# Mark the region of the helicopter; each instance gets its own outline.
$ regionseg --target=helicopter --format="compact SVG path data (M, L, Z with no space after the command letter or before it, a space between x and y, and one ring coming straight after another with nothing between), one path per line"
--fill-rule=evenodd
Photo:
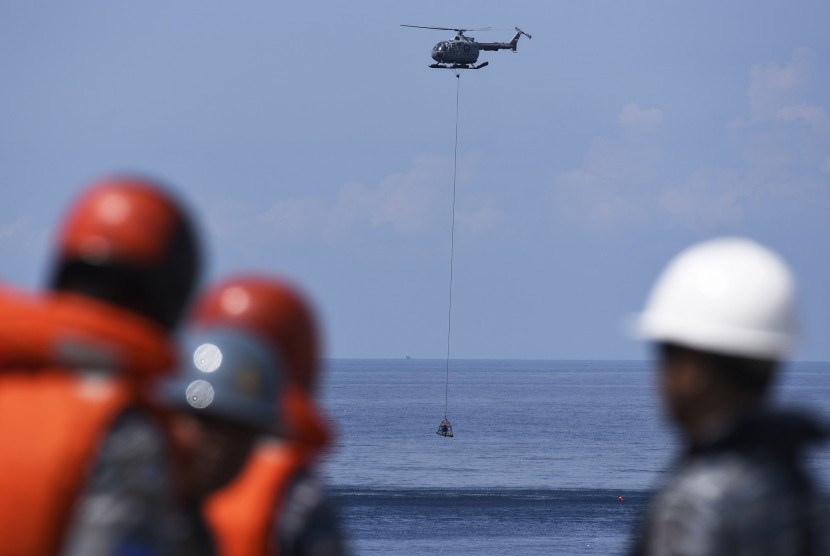
M487 61L475 66L480 51L509 49L515 52L519 38L523 35L532 38L529 34L515 26L516 33L509 43L492 42L494 43L477 42L473 37L464 36L464 32L489 30L487 29L465 29L408 25L401 26L413 28L453 31L457 33L453 39L440 42L433 47L432 58L438 63L430 64L429 68L440 69L480 69L488 65Z

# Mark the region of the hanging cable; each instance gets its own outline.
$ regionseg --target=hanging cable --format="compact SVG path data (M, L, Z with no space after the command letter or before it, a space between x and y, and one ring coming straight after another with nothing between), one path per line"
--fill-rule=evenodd
M445 411L444 418L447 419L448 403L449 368L450 358L451 334L452 308L453 273L454 251L454 239L455 217L457 165L458 132L459 112L460 78L460 72L456 72L457 82L456 107L455 134L454 159L453 182L452 207L451 244L450 269L448 312L447 341L446 371L445 394Z

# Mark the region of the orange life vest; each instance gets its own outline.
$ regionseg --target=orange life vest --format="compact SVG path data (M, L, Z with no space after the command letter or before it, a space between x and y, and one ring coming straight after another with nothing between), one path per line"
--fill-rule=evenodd
M77 496L83 491L98 448L113 422L126 409L144 404L141 387L147 376L172 367L174 353L161 330L143 318L82 297L65 294L46 295L38 298L0 294L0 493L0 555L50 555L58 552Z
M322 449L329 443L330 433L316 411L308 395L297 389L289 389L283 399L283 406L289 438L284 441L267 443L257 447L240 475L230 484L209 498L204 507L205 516L213 534L221 556L250 556L277 555L277 548L274 544L276 524L288 493L291 479L302 469L310 465Z

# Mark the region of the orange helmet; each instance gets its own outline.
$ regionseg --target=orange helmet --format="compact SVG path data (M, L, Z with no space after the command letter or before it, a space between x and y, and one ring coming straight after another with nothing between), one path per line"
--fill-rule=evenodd
M113 176L94 182L75 203L65 219L58 238L56 264L52 280L52 288L85 294L140 313L168 328L175 326L189 298L197 278L200 258L195 231L185 211L159 183L146 178L131 176Z
M310 393L316 387L318 337L314 315L310 306L299 292L282 281L273 278L252 276L240 276L226 280L203 295L196 305L192 319L195 324L224 325L241 328L255 334L268 343L285 364L289 381Z

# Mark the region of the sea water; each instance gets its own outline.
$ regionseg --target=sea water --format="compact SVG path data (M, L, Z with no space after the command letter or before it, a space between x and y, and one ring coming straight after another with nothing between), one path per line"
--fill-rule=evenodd
M446 361L405 359L397 360L329 360L322 402L335 426L337 440L321 469L356 555L569 554L623 554L649 495L678 451L676 436L665 422L655 393L653 368L648 361L450 361L448 389ZM830 363L803 362L789 365L775 395L777 404L806 408L826 418L830 413ZM824 484L830 484L830 451L814 453L810 463ZM453 425L455 438L445 438L434 434L446 409L447 416Z

